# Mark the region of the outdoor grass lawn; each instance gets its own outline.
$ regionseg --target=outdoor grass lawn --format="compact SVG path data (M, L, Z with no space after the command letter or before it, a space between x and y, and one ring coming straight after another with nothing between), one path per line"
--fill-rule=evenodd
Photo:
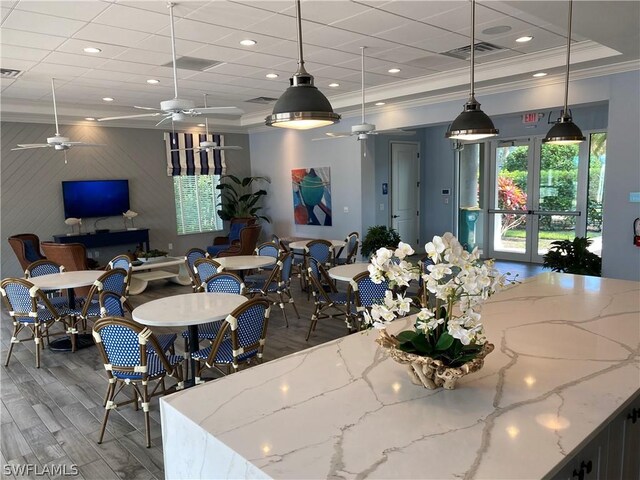
M539 231L539 238L542 240L573 240L575 237L575 230L568 230L566 231ZM525 230L509 230L503 234L503 238L524 238L526 234Z

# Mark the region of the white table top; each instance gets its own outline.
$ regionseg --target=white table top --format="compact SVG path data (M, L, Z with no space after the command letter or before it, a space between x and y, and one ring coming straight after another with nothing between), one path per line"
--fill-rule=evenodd
M414 478L483 478L538 479L550 475L589 440L596 429L640 392L638 345L640 341L640 282L549 273L545 273L493 296L481 311L487 337L496 347L481 370L463 378L455 390L428 390L410 383L405 367L386 357L374 341L378 332L370 331L350 335L160 399L163 428L164 465L166 478ZM411 327L415 316L391 324L390 334Z
M334 279L341 281L349 282L351 280L358 274L367 271L368 263L355 263L351 264L347 264L333 267L328 271L329 276Z
M303 240L301 241L297 241L289 243L288 247L293 250L303 250L309 242L314 240ZM344 247L347 243L343 240L327 240L331 242L334 249Z
M185 263L184 258L174 257L164 257L157 260L151 260L143 263L139 265L132 266L132 271L136 271L153 269L162 268L169 266L180 265Z
M277 260L276 257L255 255L239 255L241 256L218 257L211 259L221 264L225 270L244 270L253 269L275 264Z
M65 272L49 274L25 279L41 289L53 289L74 288L92 285L105 271L101 270L83 270L79 271L65 271Z
M141 305L133 310L132 315L133 319L139 323L150 326L182 326L197 325L225 319L228 314L247 300L245 296L229 293L202 293L192 293L160 298Z

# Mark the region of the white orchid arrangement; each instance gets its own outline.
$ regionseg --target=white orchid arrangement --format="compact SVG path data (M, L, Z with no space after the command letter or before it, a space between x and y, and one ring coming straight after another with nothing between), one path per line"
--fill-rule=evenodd
M374 305L370 312L365 312L365 323L376 328L384 328L390 321L409 314L413 300L405 297L403 293L393 293L393 289L408 286L411 280L422 279L424 292L415 325L415 330L402 332L396 336L401 350L439 359L448 365L460 365L475 357L486 341L480 312L482 304L492 295L506 285L508 279L497 271L492 260L481 261L476 247L472 252L467 252L453 235L447 231L442 237L434 236L433 240L425 245L425 251L432 264L427 266L427 272L421 273L420 267L407 261L406 257L414 253L412 247L401 242L395 251L385 248L379 249L372 258L368 269L373 283L389 282L389 288L382 303Z

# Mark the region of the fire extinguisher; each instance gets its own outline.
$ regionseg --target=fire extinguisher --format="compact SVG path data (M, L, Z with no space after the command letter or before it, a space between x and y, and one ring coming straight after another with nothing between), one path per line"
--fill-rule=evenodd
M636 218L634 222L634 244L635 246L640 247L640 218Z

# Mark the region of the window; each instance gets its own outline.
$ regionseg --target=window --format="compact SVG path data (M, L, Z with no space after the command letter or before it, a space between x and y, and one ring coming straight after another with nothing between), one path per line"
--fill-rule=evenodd
M217 204L216 200L217 194L216 186L218 185L220 176L215 175L190 175L186 176L173 176L175 201L176 205L177 234L181 235L222 230L223 224L217 213Z

